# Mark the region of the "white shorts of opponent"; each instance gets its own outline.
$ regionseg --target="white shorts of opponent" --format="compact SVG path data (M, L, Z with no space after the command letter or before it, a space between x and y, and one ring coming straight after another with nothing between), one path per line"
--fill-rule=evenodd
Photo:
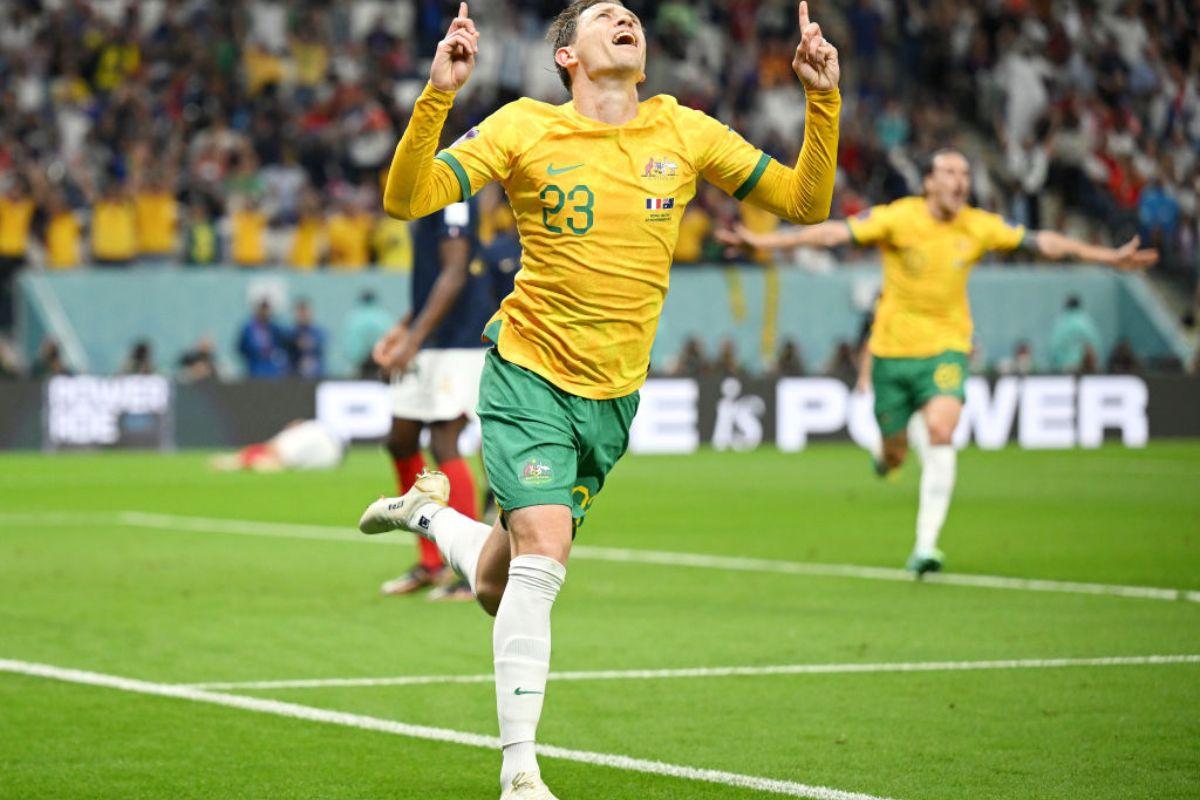
M297 423L286 428L270 441L280 461L285 468L301 470L332 469L341 462L345 449L345 443L324 425L314 419Z
M392 378L393 417L427 423L454 420L464 415L474 418L486 348L432 349L421 350L403 373Z

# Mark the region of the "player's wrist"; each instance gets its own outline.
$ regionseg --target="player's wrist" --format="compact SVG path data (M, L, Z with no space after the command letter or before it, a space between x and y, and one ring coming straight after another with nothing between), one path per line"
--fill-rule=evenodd
M457 87L447 87L439 86L437 82L431 77L421 95L420 99L452 103L458 90Z

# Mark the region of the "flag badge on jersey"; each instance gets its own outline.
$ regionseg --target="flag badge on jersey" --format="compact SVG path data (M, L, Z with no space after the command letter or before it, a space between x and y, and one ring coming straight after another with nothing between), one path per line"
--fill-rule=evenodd
M665 198L646 198L646 210L669 210L674 208L675 202L675 197L669 197Z

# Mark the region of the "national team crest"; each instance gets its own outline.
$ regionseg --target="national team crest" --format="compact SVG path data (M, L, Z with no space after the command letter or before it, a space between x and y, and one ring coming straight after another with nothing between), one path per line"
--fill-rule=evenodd
M644 168L642 178L673 178L678 176L678 164L665 157L660 158L651 156Z
M666 198L646 198L646 203L645 208L648 210L670 210L674 208L675 204L675 197L668 197Z
M530 485L539 485L547 483L553 479L553 471L551 465L544 463L535 457L529 459L524 466L520 478L521 482Z

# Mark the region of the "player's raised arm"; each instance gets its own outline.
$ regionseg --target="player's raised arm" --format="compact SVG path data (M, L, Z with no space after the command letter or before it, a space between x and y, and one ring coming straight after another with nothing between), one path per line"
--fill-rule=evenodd
M1053 260L1063 260L1072 259L1103 264L1124 270L1144 270L1158 261L1158 251L1153 249L1139 249L1141 239L1136 236L1118 248L1114 248L1092 245L1053 231L1042 230L1033 235L1037 252L1044 257Z
M804 137L800 153L794 168L790 169L761 154L757 165L732 194L736 197L793 222L811 224L823 222L828 216L832 200L836 167L841 99L838 87L840 72L837 49L824 38L819 24L810 21L807 1L798 4L801 39L794 56L793 68L806 90L806 111ZM720 178L731 175L733 166L741 164L744 176L746 150L755 151L739 137L739 141L716 147L705 177L724 188Z
M384 195L384 207L389 215L401 219L411 219L423 216L460 199L462 193L461 184L453 169L446 164L438 165L434 158L446 118L453 102L454 93L464 85L473 69L478 48L479 35L468 13L468 4L463 1L460 5L458 17L451 23L446 36L438 45L431 68L429 84L415 103L412 115L395 153L388 177Z

